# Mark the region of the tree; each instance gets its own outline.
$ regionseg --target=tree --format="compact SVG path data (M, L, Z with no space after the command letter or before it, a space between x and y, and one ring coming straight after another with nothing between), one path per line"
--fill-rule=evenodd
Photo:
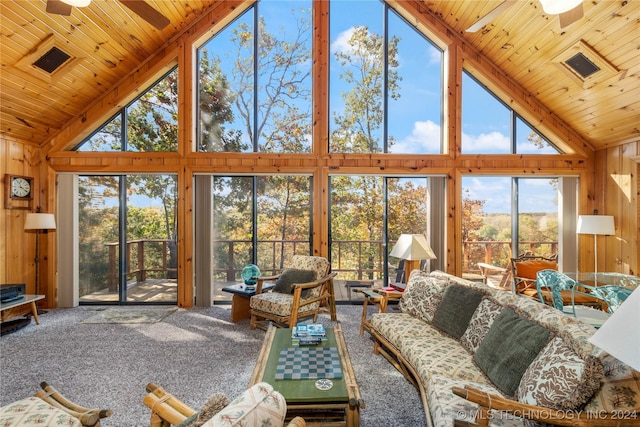
M379 130L382 126L384 115L383 101L385 94L394 99L400 98L398 83L400 79L396 70L398 66L397 56L399 39L394 36L388 41L387 52L387 76L386 89L384 85L384 70L382 66L385 62L384 41L382 36L368 31L368 27L355 26L348 43L348 50L335 52L335 56L343 70L339 76L351 89L341 94L345 107L342 113L334 113L334 126L330 138L330 152L374 153L382 151Z

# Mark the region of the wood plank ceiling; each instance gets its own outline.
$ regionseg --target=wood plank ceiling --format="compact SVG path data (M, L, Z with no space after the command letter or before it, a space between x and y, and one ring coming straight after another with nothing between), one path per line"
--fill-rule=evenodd
M592 0L583 2L584 16L564 29L559 28L558 16L545 14L538 0L517 1L475 33L465 32L467 28L500 4L501 0L480 1L472 0L421 0L416 6L437 18L500 68L582 136L593 148L598 149L640 139L640 1ZM87 8L74 8L69 17L46 13L46 0L30 1L0 1L0 132L7 138L42 145L151 55L187 29L196 20L220 2L204 0L176 1L155 0L146 2L172 21L159 31L115 0L93 0ZM75 58L52 76L34 70L31 64L36 53L54 44ZM585 53L604 70L585 81L578 80L561 63L578 51Z

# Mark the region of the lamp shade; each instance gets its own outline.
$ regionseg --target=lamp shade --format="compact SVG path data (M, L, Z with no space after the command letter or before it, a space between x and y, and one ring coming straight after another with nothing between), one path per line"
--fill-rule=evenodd
M45 213L27 213L24 229L27 230L37 230L52 229L56 229L55 219L53 214Z
M542 5L544 12L548 14L561 14L573 9L582 3L582 0L539 0Z
M633 292L613 314L596 332L589 340L590 342L631 367L636 370L640 371L640 331L637 329L640 324L640 286L633 291Z
M577 228L577 233L580 234L605 235L615 235L614 217L605 215L580 215L578 219Z
M62 2L67 4L71 6L78 7L85 7L89 5L91 1L92 0L61 0Z
M414 260L435 259L436 257L429 245L424 235L420 234L402 234L394 246L389 256L391 256L407 260Z

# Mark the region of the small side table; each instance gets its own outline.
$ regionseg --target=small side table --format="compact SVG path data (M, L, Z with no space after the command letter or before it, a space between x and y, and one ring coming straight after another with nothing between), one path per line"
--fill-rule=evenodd
M393 300L397 300L402 297L403 293L399 291L391 291L378 288L376 289L357 289L353 291L363 293L363 307L360 330L360 336L363 336L365 328L369 330L370 326L370 322L367 316L368 312L367 308L368 304L379 305L379 312L381 313L386 311L389 301Z
M5 310L7 310L18 307L24 305L30 304L31 312L34 318L36 324L39 324L38 312L37 310L36 301L44 299L45 295L24 294L21 299L5 303L0 303L0 320L4 321L11 317L11 312L5 313Z
M233 294L232 299L231 318L232 322L237 322L250 317L250 304L249 306L250 299L256 292L256 287L249 288L243 283L237 283L222 288L222 291ZM262 291L267 291L273 288L276 284L271 283L267 284L263 284Z

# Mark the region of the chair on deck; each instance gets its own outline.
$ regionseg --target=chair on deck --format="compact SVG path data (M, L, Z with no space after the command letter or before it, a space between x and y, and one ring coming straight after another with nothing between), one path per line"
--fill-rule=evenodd
M538 270L539 271L547 269L557 270L557 261L553 258L526 255L515 258L511 258L511 273L513 278L512 287L512 292L523 294L532 298L538 298L538 292L536 284Z
M251 321L250 326L252 330L258 327L266 329L265 323L271 321L276 327L292 327L296 325L299 319L313 317L314 323L321 308L327 308L333 321L337 321L333 280L337 273L330 273L330 264L325 257L294 255L289 265L278 275L257 278L256 293L250 300ZM261 292L264 281L276 281L276 285L271 292Z
M575 306L585 305L577 303L585 297L591 302L589 305L609 314L613 314L618 307L624 302L633 291L633 289L623 286L615 285L606 285L592 286L580 283L562 273L552 270L543 270L537 273L538 278L537 283L540 293L540 298L541 302L546 303L562 311L570 313L577 317L577 311L580 307ZM541 292L546 289L551 292ZM567 299L567 294L572 295Z
M484 263L477 263L478 268L479 266L480 273L483 279L483 283L499 289L511 289L511 279L512 275L510 270L506 268L496 266ZM499 280L497 284L491 279L494 277L499 277Z

